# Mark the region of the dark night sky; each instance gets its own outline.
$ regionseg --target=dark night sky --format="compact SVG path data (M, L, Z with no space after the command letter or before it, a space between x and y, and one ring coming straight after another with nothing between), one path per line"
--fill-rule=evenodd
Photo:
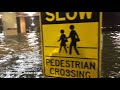
M120 12L103 12L103 26L113 25L120 24Z

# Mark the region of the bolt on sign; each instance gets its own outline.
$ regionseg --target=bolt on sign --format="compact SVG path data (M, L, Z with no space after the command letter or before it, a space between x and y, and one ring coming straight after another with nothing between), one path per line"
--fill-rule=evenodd
M43 64L43 68L44 74L46 77L50 77L69 78L100 78L101 74L101 35L102 13L100 12L42 12L40 13L41 23L41 30L42 46Z

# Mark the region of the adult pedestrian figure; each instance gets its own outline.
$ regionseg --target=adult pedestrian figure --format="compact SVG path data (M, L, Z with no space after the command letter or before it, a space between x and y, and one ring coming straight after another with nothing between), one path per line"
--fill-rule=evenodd
M76 52L78 56L79 54L79 53L77 49L77 40L79 37L75 30L74 29L74 25L70 25L70 30L71 30L70 34L68 38L71 38L71 42L70 45L69 54L72 54L72 48L73 46Z
M59 40L58 41L58 42L61 41L60 46L59 52L60 54L62 48L63 46L67 54L66 44L67 40L66 34L65 36L64 31L64 30L59 31L61 32L61 35Z

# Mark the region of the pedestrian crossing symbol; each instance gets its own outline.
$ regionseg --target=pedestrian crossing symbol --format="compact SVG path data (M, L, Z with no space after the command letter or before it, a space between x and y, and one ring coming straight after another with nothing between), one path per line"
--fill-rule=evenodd
M43 67L44 75L47 77L51 77L70 78L100 78L101 74L101 37L102 13L100 12L40 12L41 32L42 47Z

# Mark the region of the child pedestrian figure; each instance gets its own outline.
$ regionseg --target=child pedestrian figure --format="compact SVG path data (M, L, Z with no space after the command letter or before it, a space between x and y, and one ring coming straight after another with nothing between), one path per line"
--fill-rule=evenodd
M60 46L59 52L60 54L61 50L63 46L67 54L66 44L67 40L66 34L65 36L64 31L65 30L61 30L60 33L61 33L60 40L59 38L58 42L61 41Z

